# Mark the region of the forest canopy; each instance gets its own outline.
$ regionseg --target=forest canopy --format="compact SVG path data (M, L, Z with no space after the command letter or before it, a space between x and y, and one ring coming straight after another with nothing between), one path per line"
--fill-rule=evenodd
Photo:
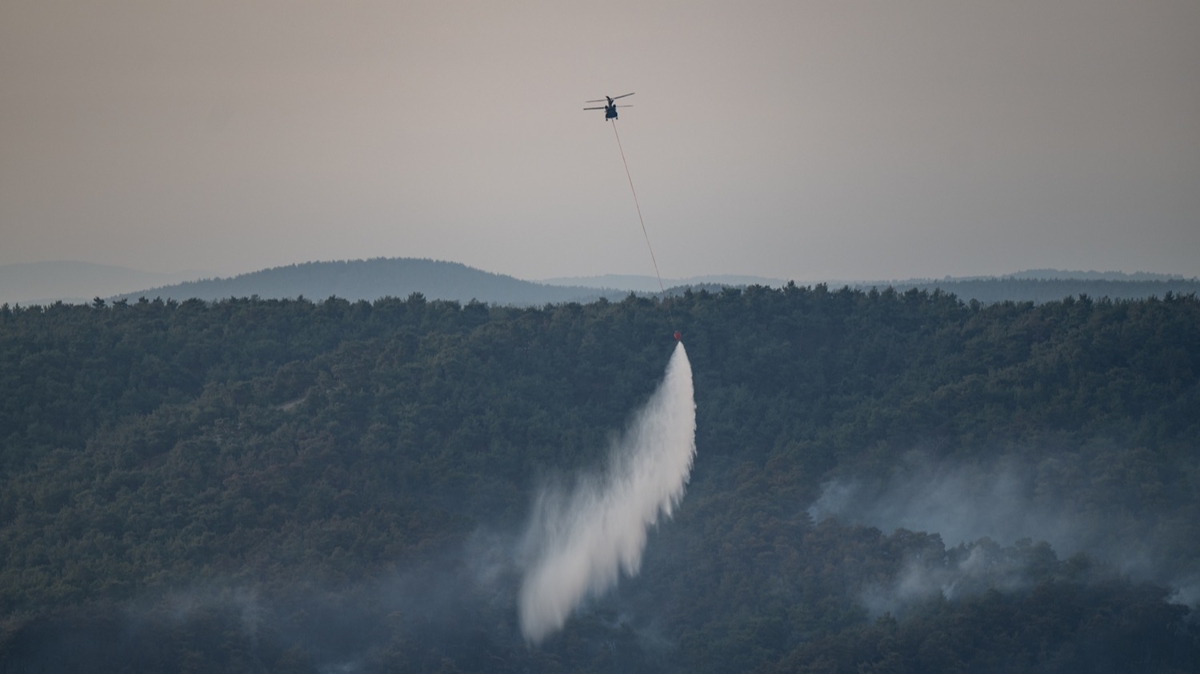
M145 300L0 310L0 671L76 670L371 671L1195 671L1200 668L1200 451L1200 303L1192 294L1119 301L1082 296L1041 303L965 303L943 292L788 286L528 308L394 298L376 300ZM673 519L653 530L640 574L579 610L562 633L531 649L519 637L514 606L522 529L538 485L599 467L611 437L654 389L673 346L672 331L681 330L694 369L698 450L688 491Z

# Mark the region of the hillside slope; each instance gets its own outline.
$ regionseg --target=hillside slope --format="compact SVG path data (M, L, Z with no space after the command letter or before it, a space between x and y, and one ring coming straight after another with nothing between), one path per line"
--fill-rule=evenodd
M237 671L984 671L1197 671L1200 634L1193 617L1200 545L1200 305L1193 296L1135 302L1083 301L969 306L943 294L789 287L686 293L665 303L640 298L524 309L410 299L373 302L246 300L126 303L0 311L0 665L7 671L165 671L179 668ZM671 329L682 330L695 373L698 453L689 489L672 520L652 531L641 573L584 606L559 634L533 649L520 638L514 610L525 524L538 487L600 468L611 437L654 389L672 345ZM908 511L901 526L873 517ZM944 539L950 523L969 536ZM1059 527L1036 529L1049 512Z

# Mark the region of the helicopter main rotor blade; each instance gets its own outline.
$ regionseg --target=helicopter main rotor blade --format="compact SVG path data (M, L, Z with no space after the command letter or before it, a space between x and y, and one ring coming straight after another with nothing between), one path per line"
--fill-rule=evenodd
M612 97L612 100L614 100L625 97L634 95L635 92L630 93L615 97Z
M603 110L607 108L603 107L589 107L582 109L585 110Z
M598 99L596 100L589 100L584 102L587 103L595 103L593 102L603 103L607 102L607 99Z

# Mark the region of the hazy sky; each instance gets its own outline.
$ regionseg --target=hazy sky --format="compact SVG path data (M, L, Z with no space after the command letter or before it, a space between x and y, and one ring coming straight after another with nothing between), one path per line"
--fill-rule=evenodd
M802 280L992 274L1042 267L1200 274L1200 3L1195 0L810 1L758 2L401 2L0 0L0 263L73 259L159 271L202 269L223 275L301 261L392 256L433 257L523 277L652 272L613 132L601 112L583 112L584 100L635 91L617 123L659 265L667 277L736 272Z

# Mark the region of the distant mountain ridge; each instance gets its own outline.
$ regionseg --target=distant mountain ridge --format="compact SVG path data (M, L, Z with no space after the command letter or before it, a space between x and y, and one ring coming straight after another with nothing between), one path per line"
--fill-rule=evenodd
M1071 271L1049 268L1028 270L999 277L1007 279L1068 280L1141 281L1172 281L1187 280L1184 276L1176 274L1167 274L1144 272L1127 273L1116 271Z
M421 294L431 300L476 301L492 304L525 306L622 298L631 293L658 295L660 288L656 276L615 274L581 277L563 277L532 281L484 271L460 263L414 258L376 258L365 260L322 261L281 266L225 278L197 278L200 272L157 274L117 267L78 262L52 262L0 265L0 304L88 303L95 297L115 300L160 299L185 300L195 298L209 301L237 297L324 299L333 296L356 301ZM1135 299L1173 294L1200 293L1200 280L1176 275L1141 272L1132 273L1035 269L999 276L863 281L824 281L831 288L918 290L950 292L965 302L1027 301L1042 302L1083 295L1096 298ZM711 275L662 279L668 294L754 285L779 287L787 283L781 279L748 275Z
M141 297L183 300L194 298L209 301L232 297L291 298L303 297L320 300L333 296L353 301L364 300L371 301L387 296L403 298L417 292L432 300L473 301L505 305L535 305L553 303L593 301L602 297L619 298L628 293L576 286L551 286L484 271L453 262L411 258L375 258L363 260L311 262L267 269L226 278L205 279L125 294L112 298L128 300Z
M655 276L608 274L593 276L548 278L538 281L543 284L558 286L578 286L652 293L660 292L659 280ZM662 287L669 288L684 286L745 286L758 285L772 287L780 287L786 284L788 280L749 275L707 275L679 279L675 278L662 278Z
M1200 281L1193 279L1163 280L1119 280L1075 278L1049 278L1019 277L1015 276L923 281L846 284L852 288L865 290L891 288L901 292L911 290L932 292L937 291L953 294L964 302L977 301L984 304L1007 301L1042 303L1066 298L1087 296L1096 299L1129 300L1164 297L1169 293L1176 295L1200 294Z

